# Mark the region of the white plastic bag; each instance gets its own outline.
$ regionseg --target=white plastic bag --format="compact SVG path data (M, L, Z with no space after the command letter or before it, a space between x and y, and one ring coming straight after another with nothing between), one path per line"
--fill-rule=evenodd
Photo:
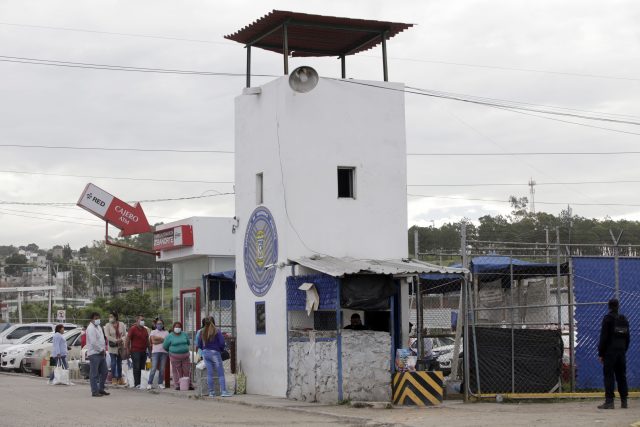
M127 387L132 388L135 386L134 381L133 369L129 369L126 371L126 375Z
M64 369L64 367L59 363L54 370L54 377L51 384L55 385L59 384L64 385L71 385L71 384L69 380L69 373L68 369Z
M204 360L202 360L196 364L196 369L201 370L202 370L206 369L206 365Z
M105 358L107 369L108 372L111 368L111 357L109 352L106 352Z

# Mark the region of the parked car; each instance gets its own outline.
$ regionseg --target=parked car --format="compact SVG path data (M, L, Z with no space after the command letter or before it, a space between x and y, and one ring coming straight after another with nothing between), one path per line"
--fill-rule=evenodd
M35 332L24 336L24 337L19 340L14 344L0 344L0 363L1 361L1 357L2 353L6 349L10 347L22 344L28 344L32 343L39 337L47 333L45 332Z
M434 355L436 355L437 360L439 364L440 368L445 376L447 376L451 374L454 346L455 345L451 344L440 347L433 348ZM463 351L463 344L464 343L460 342L459 351L461 354Z
M24 368L26 372L32 372L40 375L42 368L42 361L49 358L52 348L52 342L53 336L51 335L46 341L35 345L31 345L26 349L24 359ZM81 359L81 329L74 329L67 332L63 335L67 343L69 349L67 360Z
M35 345L41 345L47 341L51 342L53 334L51 333L47 333L39 337L29 344L14 344L5 349L0 355L1 362L0 363L0 368L3 370L14 370L22 372L26 372L24 362L25 355L29 348Z
M15 343L24 336L34 332L47 332L54 333L57 323L30 323L28 324L15 324L0 334L0 344L10 344ZM77 328L76 324L66 323L64 325L66 330L71 330Z
M13 325L10 323L0 323L0 334L10 327Z

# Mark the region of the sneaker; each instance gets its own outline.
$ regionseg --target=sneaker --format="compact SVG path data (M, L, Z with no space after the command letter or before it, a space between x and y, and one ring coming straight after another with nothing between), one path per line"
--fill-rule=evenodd
M612 402L606 402L596 408L601 409L614 409L614 403Z
M146 387L147 390L151 390L152 388L152 384L148 384Z
M627 409L628 407L628 402L626 399L621 401L621 408L623 409Z
M165 388L164 384L158 384L158 388L162 390L162 389L166 389Z
M137 389L141 389L141 385L137 385L133 388Z
M99 393L92 393L92 397L103 397L103 395Z
M208 397L212 397L210 398L216 397L216 394L214 392L210 392L208 395Z
M231 397L234 396L230 393L226 391L222 391L220 395L222 397Z

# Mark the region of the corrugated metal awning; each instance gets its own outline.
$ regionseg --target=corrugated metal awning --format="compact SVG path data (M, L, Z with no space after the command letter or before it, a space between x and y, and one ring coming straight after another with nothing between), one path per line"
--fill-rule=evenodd
M298 57L335 56L345 56L368 50L381 43L383 35L387 40L414 25L412 24L308 14L288 11L274 10L266 15L232 34L223 37L247 45L279 53L284 53L284 37L285 33L282 29L286 26L286 37L288 48L288 54Z
M293 259L292 261L307 268L321 272L334 277L342 277L346 275L361 274L380 274L398 276L407 276L417 274L431 273L452 274L463 274L467 272L466 269L446 267L414 260L370 260L347 258L339 258L328 256L313 256Z

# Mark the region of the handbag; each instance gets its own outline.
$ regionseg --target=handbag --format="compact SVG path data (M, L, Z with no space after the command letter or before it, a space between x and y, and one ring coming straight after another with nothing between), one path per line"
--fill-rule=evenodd
M63 367L62 363L59 359L56 367L54 370L54 377L52 381L53 385L59 384L66 385L71 385L69 378L69 371Z
M221 354L221 357L222 361L225 361L230 359L230 354L228 350L224 349L220 354Z

